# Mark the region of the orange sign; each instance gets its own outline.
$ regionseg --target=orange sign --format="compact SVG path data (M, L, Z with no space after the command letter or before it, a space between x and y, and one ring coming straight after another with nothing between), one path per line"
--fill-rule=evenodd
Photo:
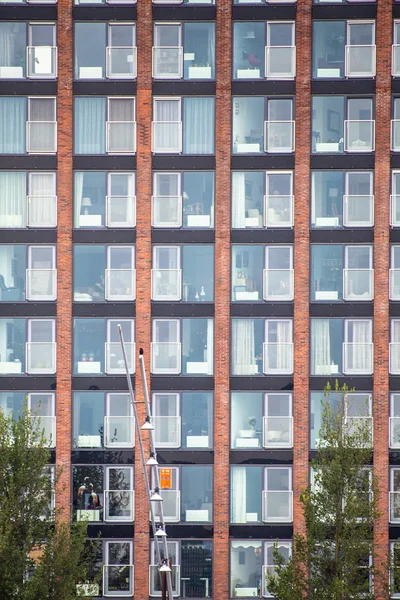
M172 489L172 469L170 468L161 468L159 474L160 472L160 488L163 489Z

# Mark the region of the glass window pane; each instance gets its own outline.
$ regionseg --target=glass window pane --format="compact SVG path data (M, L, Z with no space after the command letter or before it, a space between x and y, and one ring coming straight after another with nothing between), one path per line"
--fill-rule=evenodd
M244 301L249 302L262 300L262 284L264 252L264 247L260 245L247 246L243 245L232 246L232 263L231 267L232 277L232 301Z
M185 584L185 592L187 598L205 598L213 596L213 590L212 585L213 581L212 542L206 541L191 540L181 542L181 579Z
M26 403L27 392L19 392L7 391L5 392L0 392L0 409L5 416L6 417L17 416L20 412Z
M322 424L322 417L325 404L328 401L333 412L337 412L338 408L343 400L343 397L341 393L330 392L326 397L323 392L312 392L310 395L310 445L311 449L318 449L320 446L320 432Z
M230 589L230 596L234 598L246 597L246 593L254 597L259 597L262 593L262 569L264 561L263 559L262 542L250 539L239 541L231 541L231 553L230 570L231 574ZM239 0L234 1L239 2Z
M74 152L77 154L105 154L106 102L106 98L92 97L79 97L75 99L74 107L75 111L74 122Z
M106 23L75 23L75 79L101 79L105 77L106 35Z
M215 79L215 23L184 23L184 79Z
M74 373L83 375L88 374L99 374L104 373L104 355L105 333L105 323L104 319L93 318L89 319L74 319L74 349L73 353L74 363Z
M214 172L203 172L199 171L187 172L182 173L183 201L183 226L188 228L201 227L214 227Z
M84 171L84 172L74 172L74 195L75 217L75 227L84 227L95 228L104 226L105 222L106 172L94 172Z
M104 301L104 283L105 261L105 246L97 245L74 245L74 266L73 270L74 276L74 302L97 302Z
M233 47L233 75L234 79L254 79L263 78L265 74L264 69L265 59L264 61L265 49L265 30L266 24L263 22L238 22L234 24L233 38L234 36Z
M213 516L213 466L181 466L181 520L184 522L212 522Z
M214 247L205 245L185 245L182 247L183 287L183 301L190 302L212 302L214 297Z
M262 393L248 392L236 392L231 394L231 447L239 449L242 448L258 448L262 447L262 430L263 408L263 402Z
M332 79L344 77L345 43L345 21L329 20L331 21L313 21L313 78L323 78Z
M182 413L182 447L187 448L209 448L213 446L213 394L205 392L184 392L181 399L182 405L181 409Z
M0 375L18 375L25 372L25 362L26 320L22 318L12 319L0 318Z
M24 154L26 151L26 128L27 106L27 99L24 97L3 97L0 97L0 154Z
M340 96L314 96L312 100L312 153L327 153L329 154L343 152L344 120L344 97Z
M231 354L232 368L232 375L261 375L263 372L263 319L250 319L244 318L242 319L232 319Z
M20 228L26 226L26 172L0 172L0 228Z
M261 522L261 509L262 489L263 467L253 466L233 466L231 469L231 523L254 523Z
M264 125L265 97L233 97L233 119L232 132L233 154L244 153L257 154L264 151Z
M327 319L317 318L311 320L311 375L323 376L330 375L338 375L342 373L342 353L343 331L343 319Z
M246 172L238 171L232 173L232 185L231 189L232 199L232 228L258 228L263 226L264 204L264 186L265 172L250 171Z
M215 150L215 99L208 97L185 97L183 100L184 123L183 128L183 152L186 154L214 154Z
M74 392L73 397L73 447L78 448L96 448L103 447L104 443L104 393L100 392Z
M201 318L199 319L183 319L182 328L182 373L190 375L213 375L214 352L213 345L214 334L213 329L213 319L207 319Z
M12 302L25 300L26 263L26 245L0 245L0 302Z
M312 171L312 227L321 227L334 228L342 225L344 185L344 171Z
M0 22L0 79L19 79L26 77L26 57L27 35L27 28L26 23L16 21L12 22Z
M333 245L313 244L311 247L311 282L312 300L319 301L337 301L342 299L343 289L343 254L344 250L342 245Z
M104 475L103 466L89 465L87 466L75 466L72 468L73 488L73 504L76 520L103 521L103 503Z

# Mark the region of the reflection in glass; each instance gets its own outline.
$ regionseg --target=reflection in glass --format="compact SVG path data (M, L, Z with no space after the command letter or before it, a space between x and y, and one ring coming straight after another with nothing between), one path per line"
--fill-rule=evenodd
M77 448L98 448L103 447L104 441L104 394L101 392L74 392L73 397L73 446Z
M72 470L73 486L73 506L76 520L103 521L103 466L89 465L91 466L73 466Z
M105 323L104 319L95 318L87 319L79 319L74 319L74 350L73 354L74 364L74 374L99 374L104 373L104 355L105 333Z
M105 282L105 246L95 245L84 245L74 245L74 302L98 302L104 300Z
M344 139L344 96L314 96L312 100L312 153L343 153L344 147L343 139Z
M232 277L232 301L245 301L247 302L258 301L262 299L262 287L263 257L264 247L260 245L244 246L246 245L234 245L232 248L232 263L231 267Z

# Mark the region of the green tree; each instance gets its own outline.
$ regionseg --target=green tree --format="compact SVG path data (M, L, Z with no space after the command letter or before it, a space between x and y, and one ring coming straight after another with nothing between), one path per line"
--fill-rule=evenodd
M47 439L37 417L30 412L25 405L17 416L7 416L0 409L0 587L2 600L72 600L77 598L77 582L86 580L91 561L86 542L87 523L68 524L61 513L56 514L53 505L57 475L53 476L50 466L51 458Z
M340 389L336 383L335 399L339 398L339 402L334 404L330 387L326 387L317 457L311 464L310 485L303 491L300 498L303 508L306 534L296 534L293 539L292 556L286 564L275 546L274 555L275 570L267 576L268 593L279 600L362 600L373 600L372 580L382 566L372 564L373 547L373 522L379 516L377 511L378 487L372 468L372 435L370 419L348 418L347 403L352 402L346 386Z

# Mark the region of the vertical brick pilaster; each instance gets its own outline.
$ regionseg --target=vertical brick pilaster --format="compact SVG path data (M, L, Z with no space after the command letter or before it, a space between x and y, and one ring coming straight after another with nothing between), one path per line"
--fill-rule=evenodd
M379 0L377 10L377 25L376 34L377 56L376 91L376 126L375 173L374 264L374 444L374 470L379 482L379 495L378 508L381 516L376 521L374 529L374 559L376 567L382 569L375 580L375 597L381 599L388 597L383 585L387 582L387 573L381 566L387 559L389 539L388 534L388 492L389 488L388 471L389 455L388 451L389 397L389 304L388 293L389 287L390 227L390 131L391 105L391 49L393 25L392 20L392 0Z
M312 0L298 0L297 5L296 32L296 91L295 106L296 128L294 206L294 377L294 460L293 468L294 476L294 533L304 532L304 521L302 507L299 499L302 489L307 485L308 477L309 404L309 283L309 269L310 185L310 144L311 90L310 86L311 70Z
M57 189L58 201L57 209L58 217L57 242L57 327L56 424L56 438L57 442L56 457L57 467L62 469L56 501L56 507L63 510L63 518L68 519L70 515L71 481L71 424L72 412L71 389L72 341L72 199L73 195L72 182L72 101L73 51L72 16L72 0L58 0L58 68L57 109L58 131L57 139L58 157Z
M151 265L151 199L152 177L151 133L152 101L152 0L140 0L137 5L137 46L138 50L137 63L138 70L137 83L137 156L136 185L137 206L136 225L137 242L136 249L136 349L143 348L148 382L150 388L151 297L150 281ZM135 579L135 600L146 600L149 596L149 573L148 569L149 559L149 508L138 444L135 453L135 543L134 547ZM138 361L136 367L136 386L135 395L137 402L138 416L140 425L144 422L145 412L143 390ZM143 431L143 439L146 449L148 445L147 434Z
M231 10L232 0L216 0L216 74L217 78L216 91L216 154L215 227L215 337L214 369L215 379L214 402L214 586L213 597L220 600L229 598L229 483L230 397L229 391L230 377L230 220L230 186L231 126L231 47L232 31Z

